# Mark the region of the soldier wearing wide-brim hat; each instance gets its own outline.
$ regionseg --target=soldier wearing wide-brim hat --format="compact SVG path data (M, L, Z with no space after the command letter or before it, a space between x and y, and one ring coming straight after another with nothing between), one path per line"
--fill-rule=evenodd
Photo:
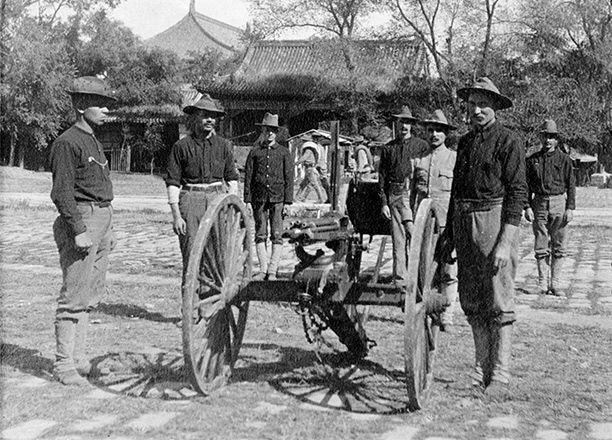
M456 152L446 147L446 140L450 131L456 129L455 125L450 124L442 110L436 109L427 117L418 122L426 128L429 149L413 158L414 172L411 184L411 205L415 213L422 199L429 198L436 202L433 205L437 212L441 229L445 227L453 179L453 175L456 159ZM446 297L448 306L440 316L441 328L446 331L450 331L453 323L453 315L456 308L458 295L457 286L457 267L456 262L442 264L440 284L440 290Z
M256 123L261 129L260 141L249 152L245 165L244 201L252 205L255 224L255 238L256 250L261 269L256 279L276 279L277 271L282 252L283 212L285 206L293 203L293 186L294 166L292 156L288 149L277 143L277 134L279 130L279 118L277 114L266 113L261 123ZM269 260L267 252L268 222L270 227L270 239L272 248Z
M239 175L235 165L233 146L230 142L216 133L217 120L226 113L219 102L206 94L199 94L183 107L184 114L188 114L186 123L189 134L175 143L170 152L167 167L166 184L169 204L171 208L173 220L173 231L178 235L183 264L183 287L185 283L185 273L191 249L201 220L213 199L227 193L237 194Z
M543 122L540 132L541 149L527 158L527 177L529 206L525 211L525 219L531 221L535 239L534 244L535 255L538 272L538 293L564 296L560 283L560 275L562 271L562 261L566 254L565 242L567 224L572 221L575 207L575 178L570 157L560 149L559 132L556 121L548 119Z
M108 164L102 145L96 136L97 128L106 122L108 110L107 106L115 101L114 92L103 79L92 76L75 78L69 90L77 121L53 142L49 158L53 179L51 198L60 213L53 226L55 241L59 250L63 281L58 300L55 319L56 350L53 374L58 381L66 385L87 385L85 377L91 374L91 365L86 357L86 340L90 311L97 305L105 291L105 278L109 254L114 246L114 236L112 232L112 207L113 191Z
M411 128L418 120L412 113L409 107L404 105L398 113L393 114L395 120L395 131L396 137L382 148L379 166L379 194L382 204L382 215L391 220L391 232L393 247L393 270L395 282L401 286L405 286L408 281L407 274L407 266L408 244L413 228L413 215L410 205L409 189L412 172L411 160L417 152L427 149L427 143L421 139L412 136Z
M489 78L479 78L471 85L457 91L457 95L467 103L467 110L472 130L459 139L446 229L441 239L441 254L446 262L452 260L450 252L455 247L457 255L460 304L472 329L475 345L474 385L486 388L485 392L490 395L505 394L510 378L509 366L511 349L512 324L515 320L514 279L518 262L518 228L526 202L527 188L525 177L525 155L524 140L497 121L496 112L512 106L512 101L501 93Z

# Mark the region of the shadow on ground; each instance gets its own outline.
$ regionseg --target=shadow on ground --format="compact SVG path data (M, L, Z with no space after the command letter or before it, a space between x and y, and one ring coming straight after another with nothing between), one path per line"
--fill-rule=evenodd
M12 344L2 343L0 346L0 364L9 366L19 370L24 373L31 374L42 378L49 379L53 364L53 360L42 356L39 350L26 348Z
M151 312L144 308L133 304L112 303L100 303L94 311L98 313L119 317L136 318L154 322L167 323L178 323L181 319L178 317L167 317L158 312Z

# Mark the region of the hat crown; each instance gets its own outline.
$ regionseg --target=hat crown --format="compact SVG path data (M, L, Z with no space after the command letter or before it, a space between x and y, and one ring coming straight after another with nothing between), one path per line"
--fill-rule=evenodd
M195 112L195 110L205 110L216 113L225 114L225 112L221 105L218 101L214 99L208 94L203 94L194 104L186 105L183 109L183 111L188 114L191 114Z
M558 134L558 130L557 125L555 121L551 119L546 119L542 125L541 133L545 133Z
M425 122L428 123L433 123L437 122L442 124L449 125L447 119L441 109L436 109Z
M404 118L413 118L412 112L409 106L405 105L404 104L401 108L399 113L394 115L395 117L399 119Z
M268 112L266 112L264 116L261 124L258 125L273 127L278 127L278 115L276 114L272 114Z
M71 87L69 90L69 94L86 94L102 96L111 99L115 100L114 92L103 79L93 76L83 76L74 79Z
M472 87L472 88L476 89L480 89L484 90L498 94L500 94L499 90L491 80L487 77L479 77L481 78L477 78Z

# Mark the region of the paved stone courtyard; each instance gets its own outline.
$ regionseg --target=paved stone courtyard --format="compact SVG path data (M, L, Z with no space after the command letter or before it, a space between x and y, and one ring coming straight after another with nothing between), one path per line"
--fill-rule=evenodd
M612 312L612 215L598 211L589 213L577 213L576 220L569 233L568 244L571 253L567 260L562 280L567 290L566 298L545 297L528 293L534 290L536 271L532 249L533 237L528 226L523 227L521 232L520 261L517 277L517 298L522 309L551 307L557 311L571 311L578 314L607 316ZM114 280L141 280L151 284L163 284L178 287L181 270L178 242L171 230L170 217L167 206L161 199L148 199L144 205L137 207L133 200L120 199L114 204L118 213L115 228L119 243L112 255L109 277ZM54 438L61 439L82 439L99 438L90 434L105 427L122 426L133 434L108 438L119 439L146 439L148 433L180 418L186 401L178 399L167 403L163 410L142 413L136 417L128 417L111 411L98 413L92 417L74 420L55 420L33 416L13 426L2 426L1 437L5 439L28 439L51 438L46 434L59 427L70 434ZM21 218L9 218L0 214L0 271L11 270L22 271L32 277L37 273L59 274L57 251L52 237L51 226L56 214L52 209L39 209ZM388 420L389 430L377 438L381 440L400 440L420 439L429 440L453 440L452 436L436 437L419 435L420 428L397 417L372 414L346 414L353 421L366 423L384 417ZM490 440L510 439L523 422L519 414L496 414L485 421L466 421L477 425L479 438ZM3 389L15 392L37 390L43 394L51 384L48 380L20 372L3 378ZM568 440L576 438L545 420L541 420L533 430L533 438L540 440ZM589 424L588 440L612 440L612 421ZM106 401L111 409L112 401L122 396L94 387L85 391L85 397L93 402ZM288 409L284 404L261 401L255 410L267 414L281 414ZM364 267L373 266L377 255L380 237L372 243L372 251L364 256ZM286 244L281 272L290 272L292 268L293 250ZM49 205L48 199L20 195L29 206ZM391 244L386 247L383 274L391 271ZM332 409L303 403L303 411L328 411ZM250 427L255 430L265 426L266 421L250 421ZM152 221L144 221L142 209L155 214ZM5 195L0 201L8 201Z

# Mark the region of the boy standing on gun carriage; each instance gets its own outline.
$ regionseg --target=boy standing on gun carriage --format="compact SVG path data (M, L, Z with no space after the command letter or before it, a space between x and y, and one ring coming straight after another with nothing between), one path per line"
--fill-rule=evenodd
M251 204L255 222L255 238L256 250L260 265L260 273L253 278L260 280L275 280L283 246L282 236L283 228L283 211L285 206L293 203L293 190L294 166L292 157L288 149L282 146L276 141L279 128L277 115L266 113L260 126L262 131L261 141L252 148L248 155L245 166L244 200L246 204ZM269 261L267 252L268 222L270 226L270 237L272 245L272 249Z

